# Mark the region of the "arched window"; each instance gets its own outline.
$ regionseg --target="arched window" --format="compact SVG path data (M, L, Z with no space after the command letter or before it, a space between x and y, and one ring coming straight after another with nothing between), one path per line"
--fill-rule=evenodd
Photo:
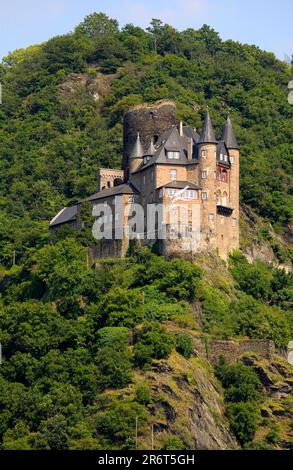
M227 193L225 192L223 193L222 202L222 206L225 206L226 208L227 204Z
M221 195L222 197L221 192L219 189L216 194L216 203L217 205L221 205Z

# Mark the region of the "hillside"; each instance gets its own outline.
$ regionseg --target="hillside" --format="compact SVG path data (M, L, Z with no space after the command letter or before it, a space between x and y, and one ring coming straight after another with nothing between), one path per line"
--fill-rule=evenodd
M3 103L0 107L0 339L3 355L0 371L0 448L8 450L33 449L134 449L150 449L153 426L155 449L289 449L292 411L292 369L286 361L285 352L293 330L292 316L293 276L290 270L292 207L292 109L287 101L287 85L291 74L287 65L255 47L223 40L209 27L181 32L154 20L147 32L130 24L120 30L116 21L95 13L84 20L73 33L10 54L0 67L0 79L3 85ZM133 105L163 99L176 100L178 118L199 128L208 103L218 135L226 111L230 108L241 149L241 249L252 263L240 252L233 252L227 264L212 254L198 256L195 263L179 259L167 260L138 245L132 246L126 259L91 261L87 248L91 233L91 219L87 219L83 230L49 240L48 221L64 205L95 192L97 167L117 167L121 165L123 112ZM288 270L276 269L281 262ZM138 423L138 443L134 438Z

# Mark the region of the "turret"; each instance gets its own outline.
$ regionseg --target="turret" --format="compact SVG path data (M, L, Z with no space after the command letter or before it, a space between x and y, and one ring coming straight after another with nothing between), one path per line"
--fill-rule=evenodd
M232 218L231 223L231 228L233 236L231 245L231 249L239 247L239 175L240 163L239 159L240 155L239 151L239 147L233 128L231 121L229 114L223 130L222 136L222 140L224 140L229 151L229 158L231 166L230 172L229 187L229 205L233 210Z
M142 162L143 157L145 153L141 142L139 132L137 132L137 137L129 158L129 166L130 174L136 171Z
M201 210L201 240L202 246L208 249L212 249L216 248L216 204L214 195L215 189L215 177L217 165L216 157L217 143L215 136L211 119L209 114L209 110L207 109L205 117L205 121L200 136L198 145L199 147L199 183L202 189L201 194L202 199Z

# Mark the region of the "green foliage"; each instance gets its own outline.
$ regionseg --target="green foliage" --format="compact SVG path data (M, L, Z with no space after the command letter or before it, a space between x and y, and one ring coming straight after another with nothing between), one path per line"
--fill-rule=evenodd
M104 437L106 441L104 448L107 448L111 442L123 449L133 449L135 445L134 441L136 420L137 418L140 425L144 423L146 419L145 411L143 406L137 403L127 402L121 403L117 402L112 405L110 409L104 413L99 414L96 418L96 428L98 433Z
M221 362L216 368L216 376L220 379L225 390L225 397L228 402L248 402L257 400L260 396L259 392L261 387L260 381L254 371L247 366L240 362L234 365L230 365L225 362Z
M151 396L150 387L146 384L139 384L136 388L136 401L141 404L144 405L148 405L151 401Z
M164 441L163 450L185 450L185 446L183 441L178 437L174 436L167 436Z
M191 337L187 335L178 335L176 339L176 350L181 354L187 359L191 356L194 351L194 348Z
M97 319L100 325L119 326L131 327L142 321L144 317L143 298L142 294L134 290L128 290L118 287L110 290L104 297L99 307Z
M175 338L162 327L159 323L154 322L145 326L139 334L138 337L138 341L134 347L134 359L136 364L140 367L146 367L150 365L152 359L162 359L168 357L175 345Z
M257 405L253 403L245 403L240 402L229 404L227 411L230 423L231 429L235 434L238 440L243 444L251 440L253 437L257 429L257 420L259 416L258 412Z
M235 434L237 438L242 444L246 443L252 439L257 429L257 423L259 416L259 411L257 402L261 397L261 384L258 377L254 371L241 362L234 364L228 364L225 360L221 360L215 369L216 375L220 380L225 390L225 399L227 403L227 413L231 429Z
M276 424L274 424L270 429L267 434L266 437L267 442L271 444L276 444L279 442L280 438L280 427Z

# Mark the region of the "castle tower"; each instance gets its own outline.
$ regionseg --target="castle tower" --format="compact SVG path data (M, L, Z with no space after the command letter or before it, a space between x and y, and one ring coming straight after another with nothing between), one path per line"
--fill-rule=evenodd
M142 161L144 154L144 150L140 139L140 135L138 131L137 133L137 137L133 148L129 157L129 169L130 173L132 173L136 171L142 162Z
M201 239L200 241L202 249L216 249L217 240L216 237L216 225L217 213L216 202L214 193L215 187L215 176L217 165L216 153L217 149L217 143L208 109L207 109L204 123L198 144L199 146L199 185L202 189L201 194Z
M228 115L226 123L224 127L222 136L222 140L224 140L229 151L229 158L231 166L230 172L229 191L229 201L228 205L233 209L231 224L231 249L239 248L239 183L240 157L239 146L237 142L231 121L230 116Z
M137 137L137 132L139 132L142 145L146 149L150 148L152 138L154 139L153 143L155 144L159 136L161 136L166 129L176 125L176 119L175 112L176 108L174 103L170 101L163 101L159 103L139 105L125 113L123 121L123 163L124 177L125 181L128 181L129 175L129 158Z

